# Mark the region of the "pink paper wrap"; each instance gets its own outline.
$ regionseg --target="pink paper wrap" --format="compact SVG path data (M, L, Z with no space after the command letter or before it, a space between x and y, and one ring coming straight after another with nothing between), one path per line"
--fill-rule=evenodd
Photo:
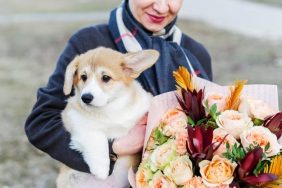
M151 104L149 111L148 119L144 143L143 153L144 153L147 143L154 128L159 125L159 121L168 110L177 106L179 106L176 96L176 91L170 92L159 95L154 97ZM265 85L262 84L258 85L245 85L241 95L246 96L259 100L261 100L268 104L273 110L277 111L279 110L278 101L278 91L276 85ZM227 95L229 91L229 86L221 86L206 80L199 78L194 78L194 82L197 89L205 88L205 93L208 92L220 93L224 95ZM135 176L134 172L130 169L128 178L129 176L130 183L133 188L135 187Z

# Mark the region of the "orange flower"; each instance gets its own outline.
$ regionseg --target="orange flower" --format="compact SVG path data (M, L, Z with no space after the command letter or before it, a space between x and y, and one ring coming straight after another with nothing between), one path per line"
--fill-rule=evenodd
M226 103L225 110L238 110L238 109L240 102L240 98L242 91L244 87L247 82L247 80L239 80L237 81L236 81L235 85L231 87L230 88L230 96L227 98Z
M282 167L281 169L282 163L282 156L280 155L278 155L273 158L270 165L269 165L264 169L264 173L270 173L275 175L279 178L277 180L270 182L266 184L264 184L260 187L269 188L273 188L282 187Z
M178 89L182 89L181 88L185 90L193 91L195 87L194 86L191 74L188 71L185 67L181 66L180 66L178 70L173 72L173 75L175 79L178 86L177 87Z
M229 185L233 180L234 179L233 174L235 169L237 165L236 163L231 163L228 159L220 157L216 154L211 161L204 160L199 163L200 171L203 181L205 185L210 187L214 187L222 185Z

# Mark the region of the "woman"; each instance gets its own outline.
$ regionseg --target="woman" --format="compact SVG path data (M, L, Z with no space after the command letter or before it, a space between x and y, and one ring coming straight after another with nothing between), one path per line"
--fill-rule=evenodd
M73 35L70 39L59 59L55 70L49 79L47 86L38 90L37 101L31 113L26 122L25 128L27 136L32 144L55 159L76 170L89 173L89 168L82 158L81 154L69 148L70 138L69 133L64 130L62 123L60 114L66 105L66 101L67 97L63 95L63 86L65 69L75 56L102 45L124 53L144 49L149 49L153 48L159 51L161 55L158 61L153 67L142 73L138 80L146 90L155 95L174 90L175 86L174 80L171 73L181 65L187 67L192 72L205 79L212 80L211 63L210 56L203 46L191 38L184 34L175 26L177 14L182 6L183 0L126 0L120 7L112 11L110 17L108 24L93 26L82 29ZM123 155L128 154L134 154L142 150L146 121L146 116L145 118L129 132L127 136L117 139L113 142L109 140L109 146L111 154ZM111 161L111 170L115 162Z

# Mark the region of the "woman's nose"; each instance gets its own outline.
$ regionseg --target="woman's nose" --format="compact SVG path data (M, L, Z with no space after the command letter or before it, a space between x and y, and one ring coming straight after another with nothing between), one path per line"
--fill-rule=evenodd
M169 3L168 1L170 0L156 0L156 2L155 2L153 7L155 11L156 11L161 14L167 13L169 10Z

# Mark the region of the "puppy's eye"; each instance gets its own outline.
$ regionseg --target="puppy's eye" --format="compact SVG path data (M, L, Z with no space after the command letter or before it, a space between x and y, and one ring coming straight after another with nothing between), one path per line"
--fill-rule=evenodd
M111 79L111 77L106 75L103 75L102 77L102 81L106 83L110 81Z
M87 75L86 74L82 74L81 77L81 79L85 82L87 79Z

